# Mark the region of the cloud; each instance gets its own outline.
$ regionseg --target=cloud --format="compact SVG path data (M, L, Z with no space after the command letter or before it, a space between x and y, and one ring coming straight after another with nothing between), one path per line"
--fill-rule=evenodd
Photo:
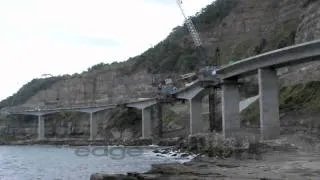
M115 40L103 38L99 38L83 37L77 37L74 39L77 43L81 44L81 43L91 46L102 46L106 47L111 46L119 46L119 42L118 44Z
M176 0L145 0L145 2L151 3L155 3L169 5L177 3L176 2Z
M60 41L64 43L78 45L86 45L90 47L113 47L120 46L120 43L115 40L115 39L103 37L93 37L85 36L77 35L79 36L72 35L58 34L54 34L56 35L48 36L53 40Z

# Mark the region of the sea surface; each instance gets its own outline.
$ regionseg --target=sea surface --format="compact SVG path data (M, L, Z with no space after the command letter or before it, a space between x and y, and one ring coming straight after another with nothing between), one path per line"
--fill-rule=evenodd
M180 162L188 161L187 157L184 159L177 157L156 155L150 148L124 147L118 146L106 147L86 146L82 147L56 146L0 146L0 180L74 180L89 180L92 173L102 173L123 174L127 172L143 172L147 171L151 168L151 164L161 163Z

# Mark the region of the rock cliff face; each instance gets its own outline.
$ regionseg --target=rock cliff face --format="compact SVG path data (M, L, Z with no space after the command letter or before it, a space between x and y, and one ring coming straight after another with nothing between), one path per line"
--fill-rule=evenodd
M320 39L320 1L308 0L310 1L305 1L302 5L304 9L300 16L300 19L295 39L295 43L302 43L318 39ZM312 62L310 63L302 64L297 66L289 67L288 73L283 76L284 85L291 85L303 83L307 83L309 81L320 81L320 62Z
M24 104L25 106L44 105L54 105L64 106L74 104L88 103L92 102L109 103L115 103L121 101L125 101L129 99L136 98L151 97L155 92L155 88L151 87L152 77L145 71L140 71L129 75L123 74L120 68L114 67L116 68L108 68L88 73L74 77L66 78L53 84L50 88L40 91L33 96Z
M200 34L210 58L224 64L228 63L231 60L240 60L240 59L297 43L304 42L320 38L320 2L313 0L235 0L237 5L218 23L211 27L207 28L201 30ZM105 67L75 76L68 77L55 83L50 87L35 93L35 95L29 98L23 105L28 106L46 105L63 106L74 104L95 102L110 103L125 101L129 99L150 97L156 94L156 88L151 86L152 80L152 74L148 72L146 65L140 66L135 66L139 61L139 57L144 57L148 55L149 50L143 54L125 62ZM282 78L285 84L293 84L302 82L306 80L320 80L319 72L320 66L316 63L287 68ZM65 122L60 123L66 129L58 131L51 128L52 134L63 134L68 131L71 127L75 126L74 130L75 134L81 135L88 134L88 121L84 114L80 118L82 122L74 122L72 126ZM104 113L98 113L97 117L101 122L102 127L100 135L106 137L103 133L108 128L102 125L103 124L108 124L108 111ZM187 34L174 39L179 42L179 48L183 48L186 42L191 42L191 37ZM109 132L113 132L114 136L125 136L116 131L111 128ZM136 130L129 129L124 131L128 134L137 134ZM171 73L173 77L178 74L177 70ZM157 57L151 57L157 61L163 61ZM67 121L65 118L55 117L63 121ZM111 122L108 127L113 126ZM54 123L50 121L47 123Z
M216 57L216 49L219 48L220 62L227 63L231 60L237 60L267 51L300 42L311 40L319 37L319 2L313 2L297 0L272 0L266 1L258 0L237 0L236 6L219 24L200 33L210 57ZM62 105L96 101L110 103L124 101L128 99L137 98L149 97L155 94L156 89L151 86L152 80L152 75L145 69L139 69L135 71L129 70L135 62L129 62L101 69L64 79L55 83L49 88L38 92L27 101L24 105L29 106L41 104L57 104ZM180 45L182 48L184 39L191 39L188 35L181 38ZM171 73L176 75L176 72Z
M320 38L320 1L310 1L309 3L305 2L304 7L304 11L301 16L301 21L297 29L296 43L300 43L318 39Z
M220 47L221 61L225 63L232 59L238 60L265 51L278 48L284 40L290 36L294 36L294 33L299 23L300 14L302 13L301 1L297 0L282 0L278 1L274 0L267 1L245 0L238 0L237 5L225 19L217 26L202 34L207 46L214 50L216 47Z

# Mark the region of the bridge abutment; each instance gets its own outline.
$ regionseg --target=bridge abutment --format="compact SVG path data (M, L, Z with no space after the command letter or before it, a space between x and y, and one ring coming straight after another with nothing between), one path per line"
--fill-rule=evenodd
M258 72L259 81L260 107L260 123L261 139L265 140L278 138L280 135L280 131L279 108L279 97L278 80L276 72L276 70L270 68L266 68L264 69L259 69Z
M223 134L225 138L229 137L234 136L235 133L239 132L240 128L240 116L239 109L240 95L237 80L224 80L222 83L222 118Z

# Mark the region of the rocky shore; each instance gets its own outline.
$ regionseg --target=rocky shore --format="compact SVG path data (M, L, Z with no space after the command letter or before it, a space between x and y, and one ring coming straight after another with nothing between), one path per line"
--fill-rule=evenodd
M188 153L194 152L199 154L195 158L188 162L182 163L160 164L152 165L151 170L147 172L143 173L111 174L92 174L90 180L164 180L168 179L177 180L201 179L205 180L218 179L233 179L237 180L246 179L269 180L288 179L317 179L320 175L319 166L320 168L320 143L319 139L315 138L304 141L308 137L303 133L297 133L294 135L284 135L278 140L260 142L248 142L236 140L232 140L220 141L219 137L211 135L200 135L188 138L188 140L182 140L172 149L162 148L153 152L160 155L169 153L173 151L180 153L186 152L185 156L189 155ZM208 140L212 139L216 139L209 143Z
M152 165L151 169L147 172L142 173L132 172L125 174L102 174L98 173L90 175L91 180L155 180L170 179L174 180L203 179L256 179L260 180L293 179L317 179L320 175L319 166L320 168L320 140L318 136L307 131L294 131L294 133L287 131L279 139L271 141L256 141L254 136L246 136L243 138L225 139L218 134L213 133L209 134L200 134L186 138L176 138L152 140L150 139L137 139L124 142L116 141L93 141L74 139L51 139L40 141L33 140L25 141L19 141L3 143L5 145L33 145L37 144L50 145L61 145L78 146L95 145L99 146L112 145L139 146L151 146L155 155L159 157L171 157L184 159L183 163L159 164Z
M129 173L126 175L112 175L94 174L91 176L91 180L163 180L169 179L174 180L192 180L199 179L203 180L222 179L226 179L245 180L249 179L266 180L293 179L291 180L311 179L315 180L319 178L319 172L318 168L320 164L320 157L317 155L308 154L302 155L297 152L279 152L277 153L268 153L260 157L261 159L250 158L248 159L242 159L232 158L224 159L204 157L199 157L189 162L182 164L177 163L169 164L163 164L153 165L151 170L145 173L140 174L138 173Z

